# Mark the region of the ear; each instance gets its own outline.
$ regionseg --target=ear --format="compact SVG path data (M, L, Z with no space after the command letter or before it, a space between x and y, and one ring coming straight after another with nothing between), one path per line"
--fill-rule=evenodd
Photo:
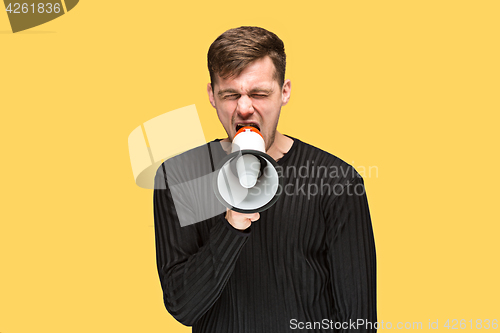
M282 105L286 105L289 101L291 93L291 81L289 80L285 80L285 81L282 88Z
M210 103L214 108L216 107L215 104L214 94L213 92L211 83L208 83L207 86L207 91Z

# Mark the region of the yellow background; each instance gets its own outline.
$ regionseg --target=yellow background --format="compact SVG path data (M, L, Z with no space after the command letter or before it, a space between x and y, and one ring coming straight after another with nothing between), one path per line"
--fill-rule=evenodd
M330 152L358 167L376 166L379 174L365 175L378 255L378 300L379 322L421 321L426 331L429 319L439 319L440 331L446 319L500 319L498 194L499 180L498 136L500 77L500 2L494 1L354 1L248 2L112 1L83 0L69 13L49 23L12 35L5 11L0 13L0 86L1 134L0 333L157 332L190 332L165 311L156 268L151 192L134 185L126 141L131 130L155 116L191 104L196 104L207 140L224 137L225 133L206 97L206 53L211 42L226 29L243 25L258 25L273 31L284 40L288 57L287 77L292 81L292 100L282 111L279 130Z

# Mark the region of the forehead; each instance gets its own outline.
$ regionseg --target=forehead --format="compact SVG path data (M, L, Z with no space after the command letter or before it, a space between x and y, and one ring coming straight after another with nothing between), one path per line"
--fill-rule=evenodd
M221 90L231 89L242 90L246 90L258 88L265 88L270 89L278 84L275 78L275 67L270 57L267 56L250 63L238 76L234 76L226 78L222 78L217 75L217 80L214 88Z

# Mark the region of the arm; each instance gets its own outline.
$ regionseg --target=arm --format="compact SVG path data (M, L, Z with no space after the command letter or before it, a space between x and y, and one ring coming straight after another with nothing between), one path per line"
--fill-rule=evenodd
M364 320L364 324L357 327L357 332L376 332L375 328L370 328L370 322L373 326L377 320L376 307L376 263L374 238L366 194L364 188L364 183L362 177L357 175L345 185L341 194L329 198L326 217L329 224L327 237L328 247L328 258L334 306L334 321L342 323L351 321L355 322L359 319ZM350 325L348 329L344 327L341 331L346 332L354 331Z
M191 326L210 309L219 297L231 275L242 248L248 239L250 229L243 231L236 230L220 215L216 217L216 222L210 230L210 234L208 240L203 241L198 232L195 224L181 227L164 172L160 166L155 179L154 202L155 236L158 273L163 291L165 307L178 321L185 325ZM189 203L184 203L187 208Z

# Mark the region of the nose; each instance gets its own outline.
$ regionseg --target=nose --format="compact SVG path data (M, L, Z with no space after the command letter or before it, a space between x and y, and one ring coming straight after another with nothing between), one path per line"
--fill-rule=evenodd
M236 110L241 117L242 118L246 118L254 113L254 109L253 107L252 100L246 95L242 95L238 100L237 109L238 110Z

